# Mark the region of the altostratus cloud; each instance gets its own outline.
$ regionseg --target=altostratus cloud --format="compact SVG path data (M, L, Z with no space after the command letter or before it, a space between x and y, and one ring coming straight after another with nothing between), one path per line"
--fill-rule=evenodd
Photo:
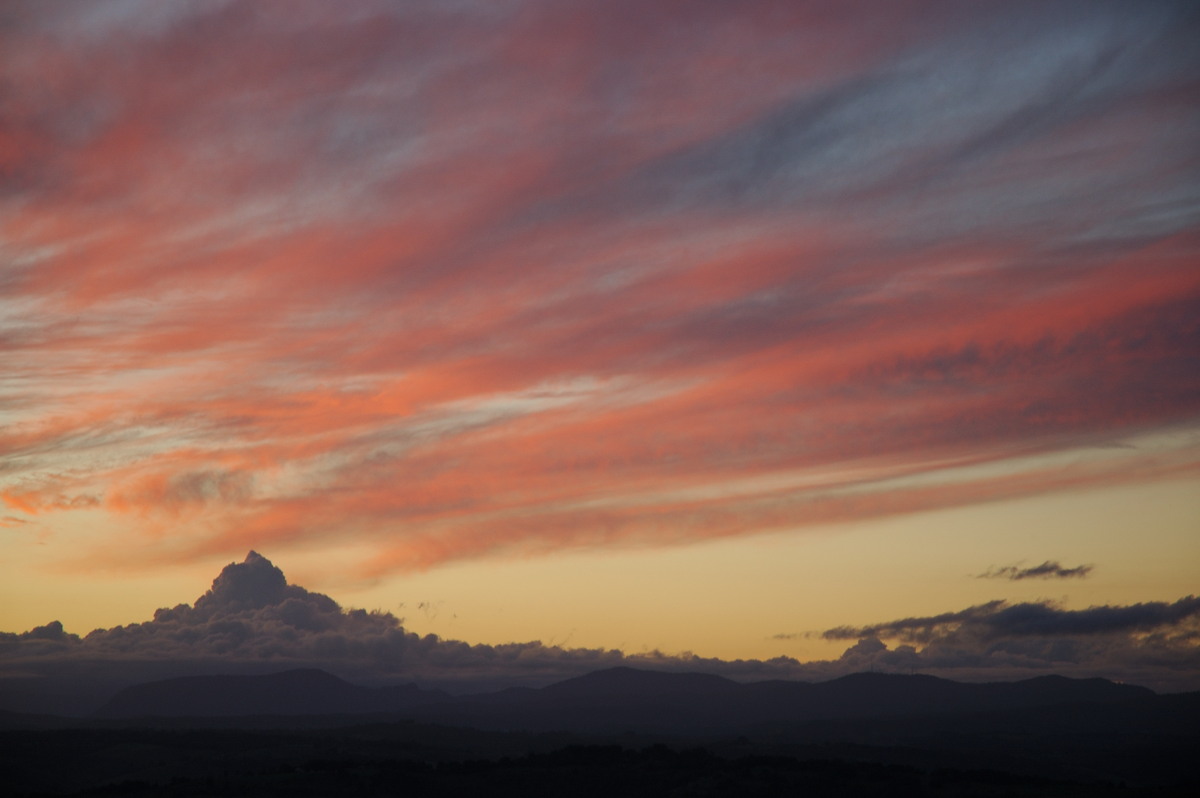
M369 574L422 569L452 560L554 552L568 547L665 544L992 500L1061 488L1197 473L1194 444L1149 453L1094 445L1188 426L1200 415L1197 118L1189 98L1200 75L1195 14L1184 4L991 4L968 12L936 2L839 3L835 12L798 2L713 3L681 15L654 3L539 0L517 4L355 2L353 14L330 14L326 3L8 3L0 43L6 101L0 109L0 170L6 181L0 228L1 498L7 515L52 529L67 512L104 514L97 527L128 529L136 546L105 538L82 556L85 567L127 568L240 553L253 546L336 546L352 535Z
M1004 579L1015 581L1030 579L1056 579L1085 578L1094 570L1094 566L1089 564L1080 565L1072 567L1064 567L1057 561L1046 560L1038 566L1022 567L1018 564L1000 567L992 567L977 576L977 578Z

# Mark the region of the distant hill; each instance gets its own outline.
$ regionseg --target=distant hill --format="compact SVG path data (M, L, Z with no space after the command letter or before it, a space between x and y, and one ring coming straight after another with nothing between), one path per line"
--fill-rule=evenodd
M857 674L822 683L773 681L745 684L707 674L658 672L615 667L537 689L517 688L460 697L414 687L360 687L320 670L295 670L263 676L222 675L166 679L121 690L90 721L0 712L0 771L15 790L47 795L103 787L138 795L161 795L160 786L182 779L199 795L220 782L229 794L279 794L285 785L311 791L315 779L341 784L352 771L357 794L421 794L414 784L453 782L444 794L496 790L492 780L501 778L519 795L558 772L597 787L596 794L630 794L629 785L641 785L644 794L661 794L702 772L709 794L745 793L717 787L763 778L763 794L778 794L786 784L805 794L851 794L1168 796L1196 794L1195 752L1200 744L1200 693L1157 695L1148 689L1103 681L1045 677L1015 682L967 684L921 675ZM649 790L645 777L662 770L662 791Z
M414 685L371 688L354 685L326 672L315 669L299 669L266 675L211 675L180 677L142 684L122 689L95 714L103 718L161 717L225 717L275 715L284 716L361 714L395 712L423 704L448 700L449 696L443 692L422 690Z
M103 718L159 717L163 718L382 714L421 721L506 730L663 733L704 733L737 731L768 724L1007 711L1070 704L1134 704L1155 698L1149 689L1104 681L1045 677L1016 682L966 684L924 675L857 674L822 683L773 681L743 684L710 674L654 672L623 667L595 672L538 689L515 689L486 694L456 697L410 685L378 688L359 687L320 670L295 670L269 675L191 676L148 683L120 690L96 715Z
M1043 677L1017 682L966 684L924 675L856 674L821 683L774 681L744 684L708 674L652 672L628 668L614 668L574 678L537 690L513 692L500 701L498 696L461 697L450 704L431 704L413 709L413 717L432 722L451 722L484 728L556 731L670 733L706 733L738 731L769 723L909 716L935 716L969 712L998 711L1081 703L1118 704L1152 700L1156 694L1146 688L1116 684L1102 679L1077 680L1060 677Z

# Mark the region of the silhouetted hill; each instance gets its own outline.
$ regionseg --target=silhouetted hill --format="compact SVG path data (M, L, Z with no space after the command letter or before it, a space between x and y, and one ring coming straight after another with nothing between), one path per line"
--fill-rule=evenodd
M1130 789L1091 782L1068 782L983 769L941 768L930 770L897 764L856 760L754 755L727 757L702 749L655 745L631 747L615 744L565 744L546 749L539 745L518 753L482 758L428 760L397 749L394 740L333 732L316 736L294 732L256 733L211 730L181 733L140 730L92 730L63 734L38 733L18 735L0 732L0 765L11 764L4 772L5 796L81 795L164 796L447 796L578 796L582 798L617 796L656 798L666 795L702 797L803 795L807 798L854 796L954 798L958 796L1018 796L1048 798L1170 798L1190 796L1190 792ZM72 767L60 766L69 757Z
M393 712L422 704L446 700L449 696L439 691L425 691L413 685L371 688L354 685L323 671L314 669L299 669L268 675L212 675L181 677L137 685L120 691L96 713L98 717L200 717L278 715L335 715Z
M257 725L266 718L227 718L223 729L213 718L160 722L88 721L83 728L0 730L0 783L6 796L35 795L358 795L739 795L1020 796L1189 798L1200 793L1194 764L1200 694L1159 696L1142 705L1073 704L999 712L779 724L743 735L682 739L669 736L491 732L407 722L354 722L345 716L340 727L309 728L304 717L291 729Z
M433 705L415 710L415 716L429 721L465 724L486 728L521 729L536 731L625 731L670 732L713 728L713 722L725 716L745 686L715 675L696 673L667 673L620 667L595 672L534 690L508 693L500 702L489 696L462 697L451 707Z
M756 707L762 719L779 719L785 708L793 720L852 718L903 715L932 715L1041 706L1077 702L1109 703L1142 700L1155 694L1146 688L1116 684L1102 679L1077 680L1060 677L1041 677L1015 682L961 683L926 675L860 673L817 684L774 681L746 685L743 691L745 704Z
M359 687L320 670L298 670L269 675L192 676L147 683L119 691L96 715L109 718L156 717L205 717L387 714L394 717L491 729L546 731L677 733L689 734L737 731L773 723L940 715L1002 711L1069 704L1135 704L1155 697L1149 689L1104 681L1043 677L1017 682L966 684L924 675L857 674L822 683L774 681L743 684L710 674L654 672L623 667L595 672L537 689L511 689L488 694L455 697L410 685L379 688Z
M1011 683L966 684L923 675L857 674L822 683L774 681L744 684L708 674L651 672L627 668L613 668L562 682L537 690L511 691L501 695L469 696L412 708L411 717L430 722L445 722L484 728L542 731L622 732L702 734L739 731L770 723L900 716L927 716L1084 703L1112 704L1145 701L1155 696L1151 690L1094 679L1086 680L1046 677Z
M859 674L819 684L777 681L745 684L706 674L677 674L616 668L536 689L520 688L460 697L410 687L361 688L322 671L292 671L266 676L191 677L150 683L119 692L105 708L106 717L83 722L9 713L0 717L0 741L0 771L16 793L160 795L260 794L456 794L480 790L493 794L556 794L574 768L594 794L657 794L674 789L697 795L760 793L919 795L1176 796L1199 794L1193 759L1200 746L1200 693L1166 695L1101 680L1041 678L1009 683L963 684L926 676Z
M641 670L623 666L597 671L550 685L538 691L542 696L560 699L635 697L655 699L664 697L701 698L728 694L743 686L736 682L716 675L697 673L676 673Z
M0 709L0 730L33 729L54 729L66 727L72 724L72 720L61 716L33 713L11 712Z

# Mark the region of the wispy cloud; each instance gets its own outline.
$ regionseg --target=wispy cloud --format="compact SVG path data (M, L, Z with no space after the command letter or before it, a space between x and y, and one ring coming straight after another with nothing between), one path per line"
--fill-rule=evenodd
M1086 578L1094 570L1094 566L1086 564L1072 567L1064 567L1057 561L1046 561L1039 565L1021 568L1020 564L1000 567L992 567L975 578L1000 579L1005 579L1016 581L1027 579L1057 579Z
M1197 122L1189 92L1199 74L1194 15L1176 4L959 9L957 4L840 4L836 11L774 1L715 5L685 14L621 3L361 4L344 16L303 1L279 10L244 1L180 6L133 2L79 14L54 4L16 4L0 29L0 62L10 99L0 111L0 282L0 496L14 518L81 510L117 515L139 546L97 541L88 563L124 567L354 536L373 547L362 573L414 570L457 559L629 543L656 545L969 503L1064 488L1198 471L1195 444L1152 452L1097 446L1194 424L1200 413ZM1089 452L1050 468L1038 457Z

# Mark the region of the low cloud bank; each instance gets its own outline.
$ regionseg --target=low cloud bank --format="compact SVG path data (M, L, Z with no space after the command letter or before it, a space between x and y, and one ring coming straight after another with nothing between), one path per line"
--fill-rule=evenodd
M1200 690L1200 597L1188 596L1173 602L1149 602L1120 606L1105 605L1070 611L1048 601L1011 604L1000 599L945 614L906 618L860 627L836 627L820 634L827 640L858 640L841 658L859 669L930 672L957 678L977 678L997 675L1056 673L1072 676L1097 676L1142 684L1162 691ZM890 649L884 639L899 643Z
M158 610L150 621L94 631L81 637L53 622L21 634L0 633L0 680L33 677L98 678L129 683L185 673L277 670L301 666L319 667L365 682L409 681L464 690L544 683L615 665L677 670L700 670L745 680L785 678L819 681L863 670L930 673L966 680L1023 678L1052 672L1075 676L1099 676L1144 684L1158 690L1200 689L1200 624L1200 598L1069 611L1048 603L1009 604L1001 600L935 616L908 618L861 627L839 627L821 633L827 639L855 641L839 659L804 663L790 657L730 661L685 654L626 654L618 650L552 647L537 641L499 645L478 645L411 633L390 613L341 608L332 598L288 583L281 570L254 551L243 562L229 564L196 602Z
M1172 603L1149 602L1123 606L1095 606L1080 610L1065 610L1048 601L1013 604L997 600L955 612L923 617L913 617L861 627L838 627L825 631L822 636L827 639L848 639L876 636L896 638L909 642L932 643L954 638L970 638L989 641L1014 637L1044 637L1062 635L1091 635L1145 633L1161 634L1187 623L1186 639L1193 639L1197 636L1196 620L1200 615L1200 598L1189 596Z
M27 670L41 662L69 659L159 663L174 661L194 666L198 663L312 665L362 677L406 677L414 679L464 679L504 675L516 678L544 675L550 677L622 662L621 652L583 649L564 649L535 642L500 645L475 645L407 632L392 613L341 608L331 597L288 584L281 570L252 550L243 562L226 566L208 591L194 602L157 610L150 621L94 631L82 637L67 633L57 621L21 634L0 633L0 663L19 664Z

